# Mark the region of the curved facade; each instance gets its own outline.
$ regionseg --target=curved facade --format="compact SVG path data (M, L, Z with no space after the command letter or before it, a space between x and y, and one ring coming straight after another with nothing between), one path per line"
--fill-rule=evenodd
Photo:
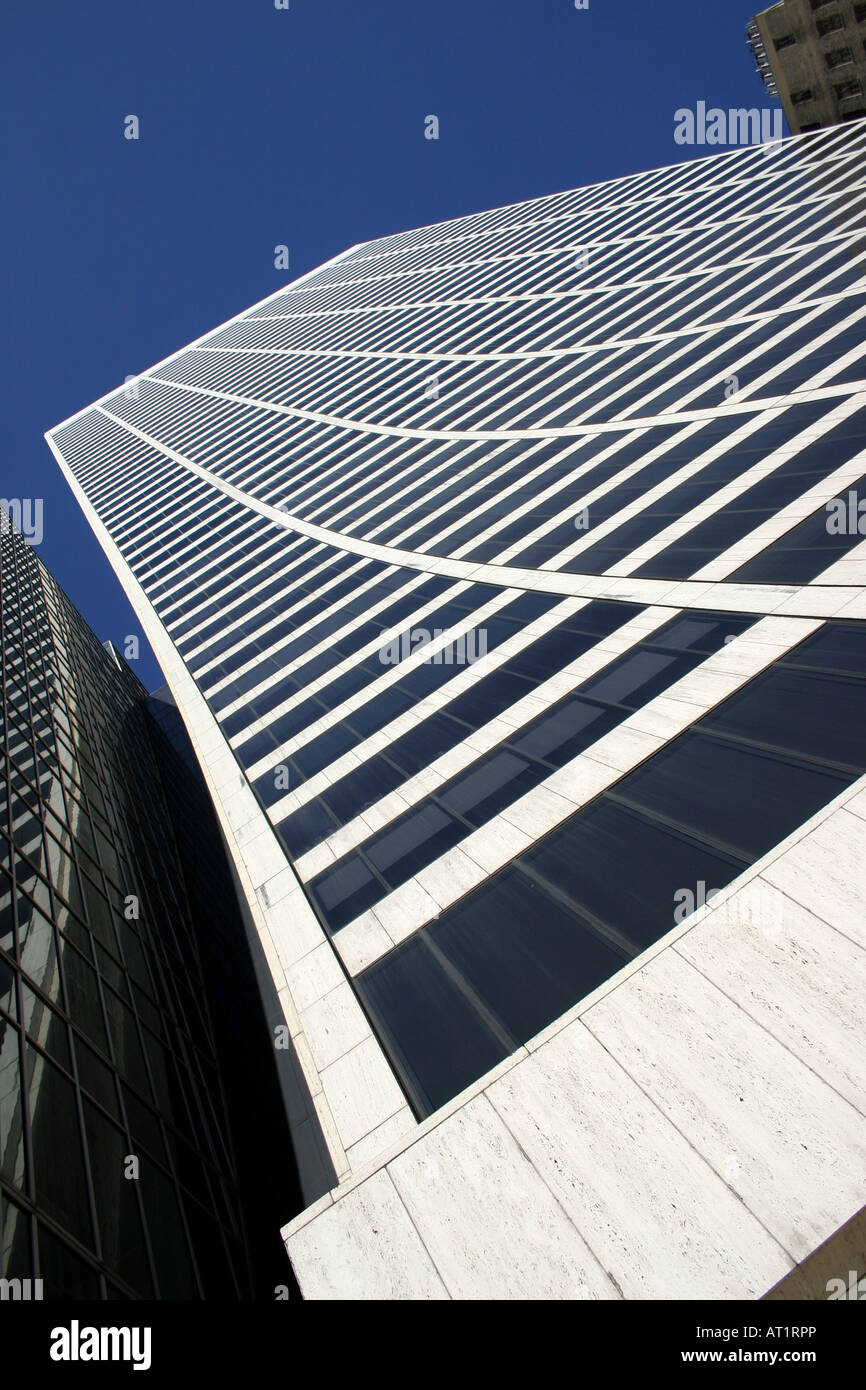
M862 998L841 983L863 968L864 931L851 929L840 860L855 863L864 841L866 577L866 291L862 271L865 125L858 124L566 192L354 247L49 432L48 440L136 608L186 721L235 859L292 1044L280 1059L309 1210L284 1233L305 1293L314 1297L760 1297L866 1203L862 1171L864 1093L848 1048L862 1056ZM835 1187L829 1194L819 1163L833 1134ZM775 1171L806 1134L810 1156ZM745 1129L737 1089L753 1099Z

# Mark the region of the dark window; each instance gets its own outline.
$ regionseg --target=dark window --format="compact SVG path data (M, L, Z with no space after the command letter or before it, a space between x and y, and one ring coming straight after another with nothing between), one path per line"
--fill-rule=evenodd
M424 1114L444 1103L520 1043L528 1040L674 926L682 887L699 883L719 890L854 781L866 767L866 732L861 729L866 670L866 624L829 622L712 711L696 725L625 776L475 890L358 976L356 983L402 1078ZM692 641L691 617L674 619L665 635Z
M822 506L727 577L738 582L806 584L836 561L841 559L864 540L856 526L847 525L839 534L828 532L828 508L838 502L847 508L847 498L842 497ZM856 484L855 495L862 487L866 496L866 475Z
M356 986L378 1020L386 1046L399 1067L404 1080L423 1112L429 1114L514 1051L516 1044L482 1014L475 999L471 999L432 953L425 937L417 935L357 977Z
M545 776L544 768L532 766L505 748L481 760L465 774L453 780L442 792L441 799L445 805L472 825L480 825L493 817L504 807L517 799L521 792L528 790Z
M686 578L753 530L773 513L804 492L806 486L829 474L831 459L835 464L855 453L855 440L866 419L866 413L862 420L855 416L855 423L845 422L811 443L733 501L699 523L634 572L641 577Z
M816 21L816 28L818 35L822 37L828 34L844 28L845 24L844 18L840 15L836 14Z
M866 726L862 718L863 683L860 677L796 668L797 649L791 655L791 663L772 668L729 699L722 709L709 712L701 726L708 731L793 757L798 756L855 774L866 764ZM826 706L833 709L833 719L826 722L819 717L819 711Z
M847 64L853 61L853 53L849 46L837 49L825 53L825 62L828 69L831 70Z
M135 1183L124 1179L124 1156L127 1151L127 1143L123 1132L110 1123L88 1100L84 1102L84 1112L88 1146L102 1247L103 1257L124 1280L146 1297L152 1297L153 1291L141 1222Z
M429 861L431 856L441 854L461 837L461 828L446 811L434 805L423 804L397 821L370 844L368 854L370 860L388 882L396 884L404 881Z
M40 1275L53 1300L95 1300L99 1298L99 1282L95 1270L85 1262L43 1225L38 1223L38 1242Z
M335 930L352 920L383 895L383 885L374 876L356 853L343 858L337 868L324 874L309 887L331 927Z
M797 41L793 34L787 34L774 40L775 51L780 51L790 46L794 45Z
M834 91L838 100L843 100L850 97L862 95L862 82L858 78L854 78L839 84L834 84Z
M76 1111L75 1092L72 1082L28 1044L26 1053L27 1090L36 1184L36 1200L46 1214L63 1226L83 1243L90 1245L92 1237L79 1122ZM63 1162L57 1162L57 1153L63 1153Z
M176 1190L160 1170L141 1154L141 1175L140 1190L159 1279L159 1296L164 1300L195 1298L195 1279L184 1231Z
M826 624L811 636L792 649L788 655L783 658L780 665L866 676L866 624L833 622Z
M663 817L645 813L644 807L620 804L604 795L529 850L517 863L567 899L577 913L595 926L603 938L627 957L637 955L674 925L675 893L680 886L692 881L724 886L745 868L749 858L707 842L701 826L702 841L689 834L689 828L664 823ZM681 746L673 754L674 765L660 773L672 794L690 779L685 765L692 750ZM440 925L445 926L449 918L444 913ZM657 791L653 772L648 777Z
M489 893L487 913L480 919L469 900L429 928L429 941L457 970L512 1035L522 1040L531 1037L615 972L627 961L629 955L549 893L546 888L517 870L507 870Z
M798 105L814 100L814 94L812 88L805 88L791 93L791 100L793 105Z
M860 22L866 19L866 3L855 3L854 8L854 16L856 21Z
M656 758L618 784L611 794L627 800L635 808L719 847L724 853L752 862L789 834L848 785L852 776L727 738L723 739L693 731L662 751ZM745 785L760 785L760 795L746 805L742 791Z

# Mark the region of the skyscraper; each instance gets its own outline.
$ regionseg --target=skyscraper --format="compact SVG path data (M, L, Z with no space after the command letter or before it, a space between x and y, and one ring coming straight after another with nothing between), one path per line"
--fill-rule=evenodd
M759 1297L788 1278L865 1205L863 1065L863 898L866 645L864 578L866 399L862 257L864 124L856 124L532 200L353 247L48 432L50 445L139 616L187 726L228 842L286 1024L275 1033L307 1208L283 1233L307 1297Z
M770 94L780 98L790 127L795 133L809 131L866 116L866 0L782 0L754 16L747 28L747 38L760 74Z
M103 647L23 538L5 519L0 532L0 630L4 717L0 891L0 1269L4 1298L123 1299L271 1298L280 1265L259 1226L265 1212L277 1221L295 1205L291 1165L285 1167L280 1205L269 1208L267 1175L249 1183L251 1198L239 1192L239 1170L249 1179L247 1152L239 1155L234 1139L252 1137L262 1150L283 1119L261 1004L249 983L244 930L219 834L196 767L190 768L165 695L152 701L113 647ZM250 1116L225 1065L226 1051L256 1058L256 1119ZM232 989L248 1002L242 1030L233 1030L219 985L220 962L207 959L215 944L232 966Z

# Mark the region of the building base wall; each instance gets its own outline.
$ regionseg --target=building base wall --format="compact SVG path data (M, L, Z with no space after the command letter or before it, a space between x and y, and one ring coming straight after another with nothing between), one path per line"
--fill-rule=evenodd
M830 1240L866 1204L866 910L861 867L866 849L866 779L860 780L694 916L482 1081L418 1128L416 1137L300 1215L283 1233L304 1296L310 1299L760 1299L773 1289L772 1297L828 1297L818 1285L864 1267L858 1225L840 1246Z

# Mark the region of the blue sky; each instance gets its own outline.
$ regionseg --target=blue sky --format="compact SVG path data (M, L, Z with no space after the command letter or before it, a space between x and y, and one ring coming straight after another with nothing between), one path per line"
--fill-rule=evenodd
M44 498L44 537L38 552L101 638L122 639L140 628L42 438L45 429L349 245L419 225L666 164L702 153L674 144L674 111L702 100L721 107L769 105L743 36L755 5L732 0L701 5L692 0L591 0L584 11L563 0L290 0L290 10L275 10L274 0L41 1L8 9L2 17L3 241L4 298L11 351L0 496ZM149 689L162 681L146 645L136 670ZM289 246L291 270L274 270L274 246ZM123 139L124 116L139 116L140 140ZM439 141L423 138L428 114L440 118Z

